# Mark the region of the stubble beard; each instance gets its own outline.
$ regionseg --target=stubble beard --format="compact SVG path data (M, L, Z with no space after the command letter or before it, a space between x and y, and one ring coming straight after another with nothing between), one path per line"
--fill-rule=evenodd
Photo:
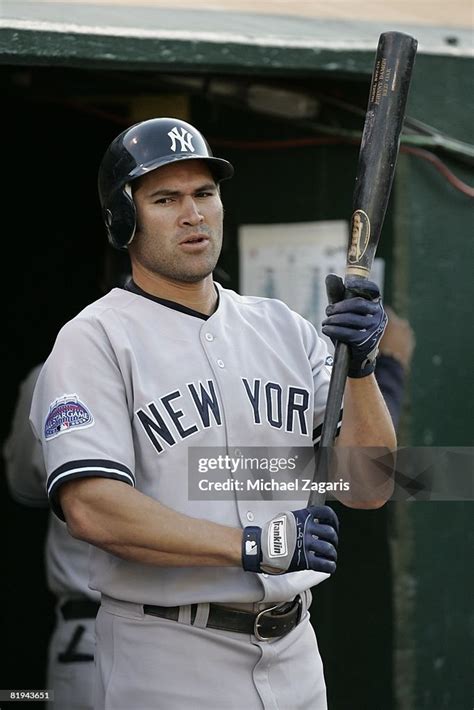
M222 232L217 235L210 230L201 230L208 232L211 239L206 255L181 254L169 250L157 254L154 242L149 242L154 238L144 239L139 252L139 260L150 272L168 279L183 283L197 283L203 280L213 272L219 257L222 245Z

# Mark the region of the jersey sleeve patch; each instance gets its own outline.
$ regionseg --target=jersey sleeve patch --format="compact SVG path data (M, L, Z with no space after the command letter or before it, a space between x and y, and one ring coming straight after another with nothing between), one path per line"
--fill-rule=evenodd
M313 430L313 444L315 449L319 448L321 437L323 427L323 423ZM341 409L339 416L338 422L335 435L336 439L339 435L343 416L343 410Z
M60 487L65 482L79 478L94 477L110 478L111 479L121 481L135 488L135 477L128 467L120 463L108 460L94 459L85 460L71 461L59 467L52 472L48 478L47 487L47 492L53 511L61 520L65 520L58 498L57 494Z
M51 402L45 423L44 434L46 440L52 439L60 435L77 429L90 427L94 425L94 419L89 409L79 398L76 394L65 394Z

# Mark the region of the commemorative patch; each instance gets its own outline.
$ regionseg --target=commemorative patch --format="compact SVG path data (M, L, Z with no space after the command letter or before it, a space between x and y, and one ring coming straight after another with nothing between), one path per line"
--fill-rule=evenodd
M94 425L94 419L91 413L85 404L78 398L77 394L66 394L55 400L50 406L48 415L45 424L45 439L51 439L61 434L69 432L79 428L86 428Z

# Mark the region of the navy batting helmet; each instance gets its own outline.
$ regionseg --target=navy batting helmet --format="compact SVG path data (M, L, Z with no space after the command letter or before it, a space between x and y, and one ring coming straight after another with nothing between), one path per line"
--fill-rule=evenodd
M114 139L104 154L99 170L98 187L102 213L110 243L117 249L123 249L132 241L136 227L136 212L129 184L139 177L155 169L173 162L194 159L205 160L217 183L233 176L233 166L226 160L214 157L206 140L198 130L187 122L172 118L156 118L137 123L125 130Z

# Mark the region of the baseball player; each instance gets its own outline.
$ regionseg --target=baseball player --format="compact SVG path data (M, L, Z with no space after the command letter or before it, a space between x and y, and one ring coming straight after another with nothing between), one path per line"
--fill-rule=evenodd
M218 184L234 172L229 162L213 156L203 136L194 126L170 117L137 123L116 137L104 155L99 172L99 193L109 241L119 249L129 248L133 279L125 288L112 290L63 327L37 381L30 416L36 435L42 440L49 498L57 517L65 519L72 535L92 544L91 587L101 593L101 606L96 620L96 710L210 708L327 708L322 664L309 618L310 589L335 571L338 520L329 506L306 507L307 493L282 502L264 497L251 501L236 488L226 499L190 500L188 485L199 474L190 464L193 450L200 449L210 463L214 451L241 460L243 447L305 447L318 444L330 375L325 344L310 324L279 301L238 295L214 282L212 276L221 248L223 211ZM396 447L393 425L373 375L375 355L387 319L375 283L364 294L330 306L323 330L330 337L350 343L351 364L338 445ZM387 488L373 504L381 505L390 493ZM372 471L367 471L365 484L370 488Z
M57 597L56 614L57 620L50 642L46 687L54 689L54 710L92 710L93 658L95 643L94 619L99 607L99 594L88 587L89 544L70 537L64 522L51 513L45 547L46 570L49 590ZM4 448L5 468L10 491L16 501L31 507L48 505L44 481L44 463L40 444L33 434L28 419L34 387L41 369L41 364L33 368L21 384L11 430ZM402 400L405 374L409 366L415 342L413 332L407 321L387 307L388 323L380 342L375 375L395 426L398 422Z

